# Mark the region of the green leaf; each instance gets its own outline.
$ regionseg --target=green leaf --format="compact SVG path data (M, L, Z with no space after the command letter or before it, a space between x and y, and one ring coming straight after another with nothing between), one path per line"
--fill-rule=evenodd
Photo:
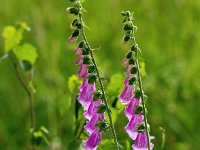
M6 26L8 27L5 27L3 31L2 36L5 40L5 50L3 51L7 52L9 51L19 44L22 38L19 33L18 35L17 32L17 31L15 27L11 26Z
M80 86L81 82L82 82L81 79L78 78L77 75L72 75L68 80L68 87L71 93L72 92L73 92L76 87L79 86Z
M26 43L21 47L22 46L18 46L18 47L14 49L14 53L19 60L22 61L26 61L30 63L32 65L34 65L36 60L38 56L37 52L35 47L30 44Z
M80 0L81 3L84 3L86 1L84 0Z

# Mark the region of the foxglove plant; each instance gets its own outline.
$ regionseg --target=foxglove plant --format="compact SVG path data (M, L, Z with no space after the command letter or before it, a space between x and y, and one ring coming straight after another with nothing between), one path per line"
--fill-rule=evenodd
M81 35L83 39L73 53L78 56L76 63L79 67L78 74L79 78L83 78L83 84L79 87L80 93L78 97L78 101L83 107L85 112L84 116L87 120L86 124L84 127L85 131L87 131L90 137L84 142L84 146L86 150L95 150L98 146L102 138L102 132L107 128L107 124L105 120L104 112L107 111L109 122L110 127L113 135L115 146L117 150L119 149L116 135L111 115L111 111L108 104L103 84L96 62L93 55L93 52L87 40L84 30L85 25L84 25L82 17L82 12L83 8L81 2L83 1L75 0L70 0L73 4L73 6L67 8L68 11L78 17L73 20L70 26L73 31L68 39L68 43L73 43L77 40L79 35ZM96 84L97 80L100 86L100 91L96 90Z
M125 130L128 134L135 142L132 146L133 150L149 150L153 148L153 144L150 141L150 137L149 132L150 128L147 122L147 111L145 106L145 102L147 98L147 97L144 93L142 88L142 84L140 68L139 63L139 52L141 52L135 39L135 31L137 28L133 23L133 15L130 11L126 11L121 13L124 18L123 23L124 23L123 30L125 31L125 35L123 38L122 43L126 44L127 43L131 40L133 40L133 44L131 48L126 55L126 56L123 61L123 63L126 67L127 76L124 82L125 87L119 98L120 98L122 104L126 104L125 111L125 115L128 119L129 121L126 127L125 126Z

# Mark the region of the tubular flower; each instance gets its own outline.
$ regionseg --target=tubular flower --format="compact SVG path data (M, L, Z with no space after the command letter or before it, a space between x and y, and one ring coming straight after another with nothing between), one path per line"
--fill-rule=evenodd
M78 56L76 63L80 68L79 68L78 72L78 76L81 78L83 78L83 82L81 86L79 88L80 92L77 99L80 104L82 105L85 112L84 111L84 116L87 120L86 124L84 127L85 131L88 132L89 136L89 138L85 141L84 142L84 146L86 150L96 150L96 149L102 138L102 133L96 124L100 123L99 122L104 120L104 113L98 113L98 105L99 107L102 103L102 101L100 99L96 101L93 101L93 95L96 90L95 83L96 82L90 82L89 75L90 77L91 73L89 73L89 64L85 63L84 62L84 57L90 58L89 57L88 55L83 55L83 48L78 47L78 48L74 50L74 54Z
M137 137L135 141L135 144L132 146L133 150L148 150L148 143L146 135L146 132L143 131L143 132L138 133ZM151 143L150 144L150 147L152 150L154 145Z
M141 103L141 98L136 98L135 93L134 95L135 89L134 84L137 78L137 69L134 63L130 63L130 60L126 58L125 58L122 63L126 66L126 70L127 76L124 82L124 85L125 87L119 98L121 100L122 104L127 104L127 106L125 108L125 115L128 119L129 120L128 124L124 128L132 140L136 140L135 144L132 146L133 150L147 150L148 148L147 144L148 145L147 141L146 132L138 132L139 125L143 123L144 119L142 112L136 113L136 109ZM153 148L153 144L151 142L151 149Z

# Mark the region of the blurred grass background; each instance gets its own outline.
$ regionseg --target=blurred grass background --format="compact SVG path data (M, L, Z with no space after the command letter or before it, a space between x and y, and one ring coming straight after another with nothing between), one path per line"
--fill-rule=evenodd
M200 147L200 130L199 125L200 115L199 102L200 94L200 31L200 0L171 0L165 1L153 0L149 1L143 0L111 0L107 1L99 0L87 0L84 5L88 12L84 16L85 23L92 29L86 31L89 40L93 48L102 47L94 53L100 67L105 77L109 77L114 73L123 73L125 68L121 65L121 61L125 54L127 49L120 43L123 35L120 11L125 10L130 10L134 11L135 24L139 27L136 38L145 58L147 76L144 80L144 88L149 97L148 108L149 112L148 119L151 126L151 134L156 138L152 141L155 145L155 150L161 150L162 139L159 127L165 128L166 132L166 141L164 149L169 150L198 150ZM75 65L75 57L73 54L74 45L67 44L66 40L70 33L69 24L74 17L66 13L66 7L71 6L67 0L63 1L43 0L0 0L0 32L7 25L12 25L19 21L26 21L32 29L31 32L25 34L25 41L29 42L35 45L38 49L39 57L35 70L35 76L34 81L37 88L37 92L34 96L34 100L36 115L36 120L38 127L44 125L50 130L50 138L55 148L60 146L63 150L67 149L67 143L74 138L74 115L73 102L70 108L70 102L68 98L67 80L72 74L76 74L78 68ZM30 124L27 96L19 84L15 76L12 66L8 60L4 60L0 65L0 149L5 150L14 150L29 149L29 134L28 132ZM128 138L128 136L124 133L122 125L116 125L119 139ZM0 42L0 55L3 55L3 40L1 37ZM50 147L44 147L40 149L50 149ZM124 125L128 121L124 119Z

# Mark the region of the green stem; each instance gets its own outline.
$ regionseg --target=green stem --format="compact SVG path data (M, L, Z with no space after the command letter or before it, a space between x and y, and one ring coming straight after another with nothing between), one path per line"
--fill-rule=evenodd
M15 71L15 73L19 82L23 88L26 92L29 98L30 115L31 124L31 128L33 128L34 130L35 124L35 113L33 105L33 92L28 86L21 75L21 74L18 68L18 64L14 59L12 55L12 53L10 53L10 59ZM33 77L33 68L30 72L29 77L29 79L32 83ZM36 150L35 146L33 144L32 146L32 150Z
M150 150L150 140L148 131L147 127L148 129L147 117L145 104L144 99L144 94L142 88L143 90L142 86L142 82L140 70L139 64L139 60L138 53L139 49L137 47L136 54L136 64L138 72L138 78L139 88L141 95L142 104L144 115L144 119L145 127L146 135L148 143L148 150ZM134 42L134 46L135 45L137 44L135 40L135 38L133 38Z
M92 50L89 44L85 35L84 28L84 24L82 19L82 15L83 14L79 13L79 18L82 26L81 31L83 38L86 44L89 49L91 58L92 58L92 61L95 67L97 73L97 77L99 82L103 97L103 99L102 99L105 105L106 105L107 111L107 112L109 119L111 129L114 140L116 150L119 150L119 148L116 134L113 122L112 120L111 111L108 105L108 103L105 92L102 80L101 79L99 71L94 57L93 54Z

